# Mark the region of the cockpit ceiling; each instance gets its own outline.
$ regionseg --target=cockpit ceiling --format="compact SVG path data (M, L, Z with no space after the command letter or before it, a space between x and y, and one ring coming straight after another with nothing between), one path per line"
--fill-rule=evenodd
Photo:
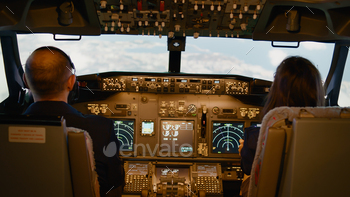
M331 1L283 0L205 0L201 1L191 0L169 0L165 1L157 0L77 0L70 1L56 0L49 1L43 0L26 0L8 1L0 0L0 31L11 30L20 33L45 33L79 35L121 34L132 35L149 35L175 37L189 36L198 37L216 37L251 38L255 40L286 41L316 41L331 42L339 40L350 40L350 1L346 0Z

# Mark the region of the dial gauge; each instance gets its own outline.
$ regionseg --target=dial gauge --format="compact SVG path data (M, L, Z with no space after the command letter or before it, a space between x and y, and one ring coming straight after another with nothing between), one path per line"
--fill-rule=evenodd
M197 109L197 108L194 104L190 104L188 107L188 113L192 113L192 114L196 113Z

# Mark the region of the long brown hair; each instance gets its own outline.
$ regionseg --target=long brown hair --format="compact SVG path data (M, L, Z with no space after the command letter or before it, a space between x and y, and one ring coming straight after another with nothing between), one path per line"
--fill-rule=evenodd
M277 68L274 81L270 89L262 114L264 115L270 110L276 107L284 106L297 107L304 107L308 106L312 107L319 106L324 106L324 97L325 95L322 83L321 76L317 68L308 60L302 57L296 56L292 56L283 60Z

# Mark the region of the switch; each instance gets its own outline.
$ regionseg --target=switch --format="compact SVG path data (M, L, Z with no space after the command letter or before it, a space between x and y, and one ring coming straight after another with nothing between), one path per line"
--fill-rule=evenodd
M137 8L140 12L142 9L142 1L138 1L137 4Z
M221 6L219 1L219 4L217 8L217 9L220 13L221 9Z
M160 11L163 12L164 11L164 7L165 5L164 1L160 1Z
M100 2L101 6L100 4L101 9L105 9L106 7L107 1L105 0L101 0Z
M246 4L244 7L244 11L247 12L248 10L248 6Z

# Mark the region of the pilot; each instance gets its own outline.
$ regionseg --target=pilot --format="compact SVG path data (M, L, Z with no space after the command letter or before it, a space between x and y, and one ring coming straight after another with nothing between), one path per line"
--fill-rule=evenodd
M320 74L316 67L308 60L302 57L296 56L292 56L283 60L276 70L275 77L262 112L263 115L267 114L273 108L282 106L297 107L309 107L324 106L324 91ZM240 141L239 151L241 156L241 166L243 171L246 175L250 175L256 151L256 150L260 127L247 127L244 135L245 139ZM243 181L241 189L243 196L247 196L249 183L249 178Z
M119 144L114 132L114 126L112 120L99 116L82 114L67 103L67 98L76 83L75 68L68 55L61 50L55 47L40 47L33 52L26 61L23 79L25 83L30 89L33 95L34 103L30 105L24 114L29 115L42 115L63 116L66 120L67 127L76 127L88 131L93 141L93 147L100 190L101 197L106 196L121 196L122 190L124 183L124 173L123 164L119 157ZM117 152L110 154L106 148L112 143L116 143ZM107 151L108 154L103 154Z

